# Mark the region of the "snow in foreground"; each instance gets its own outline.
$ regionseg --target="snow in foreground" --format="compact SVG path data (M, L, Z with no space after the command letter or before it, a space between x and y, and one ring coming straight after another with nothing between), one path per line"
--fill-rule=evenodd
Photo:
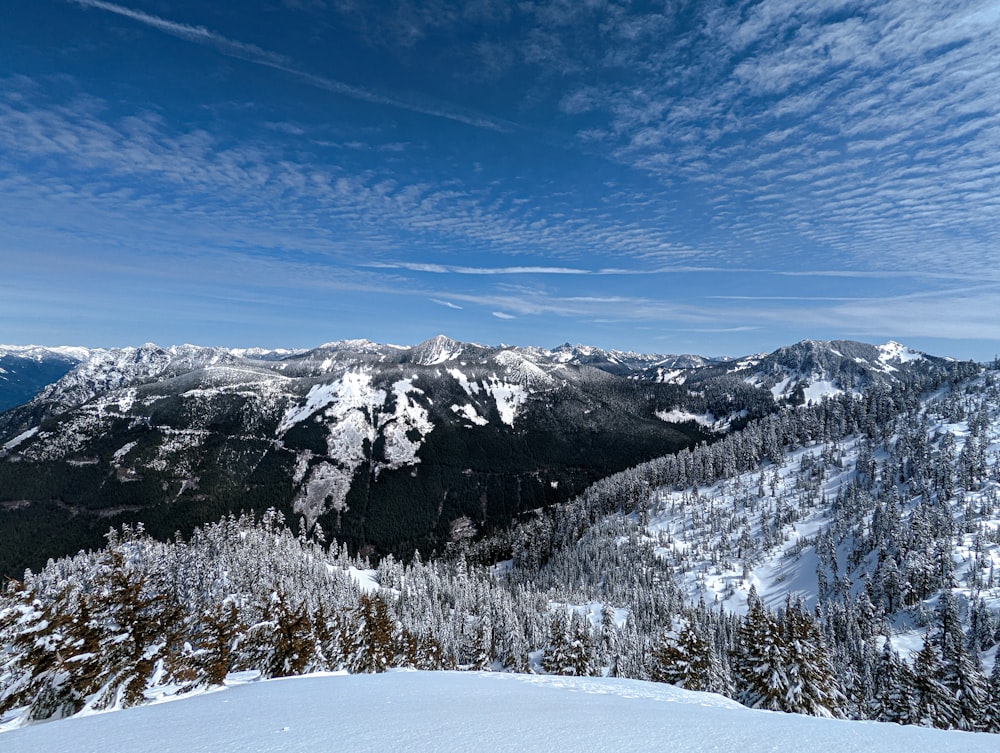
M277 753L329 751L433 753L447 751L546 753L554 751L636 751L774 753L816 750L824 753L878 751L996 753L998 736L864 722L837 721L773 712L752 711L717 695L688 692L666 685L629 680L503 674L399 671L381 675L317 675L250 683L170 702L21 728L0 734L0 750L36 753Z

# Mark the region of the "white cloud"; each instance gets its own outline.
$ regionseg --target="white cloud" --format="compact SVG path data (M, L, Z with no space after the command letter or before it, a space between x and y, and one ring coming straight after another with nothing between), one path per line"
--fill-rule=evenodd
M72 102L50 102L46 84L8 80L7 93L0 95L0 165L7 173L0 180L9 209L20 199L27 212L12 214L32 226L57 213L70 224L75 216L88 233L135 226L148 229L161 220L169 236L178 233L177 218L184 218L184 230L195 242L202 233L224 242L356 257L359 247L382 268L468 275L625 275L636 271L614 267L592 269L552 264L477 266L378 261L384 250L417 244L425 254L450 251L455 240L478 253L523 254L552 258L589 256L594 258L656 256L676 263L710 256L677 242L671 230L647 221L629 221L633 209L623 202L617 216L568 205L563 197L539 195L517 203L504 196L502 187L469 189L454 179L442 186L428 181L404 183L393 172L371 169L358 173L304 158L300 149L284 150L281 139L249 139L233 142L202 129L175 130L156 115L140 111L125 117L111 117L105 102L84 96ZM267 120L261 128L274 130Z
M584 116L580 137L591 152L598 144L616 159L654 174L678 190L694 181L709 196L727 196L714 220L716 229L772 258L786 247L835 253L862 266L981 273L1000 266L1000 173L994 157L1000 148L1000 71L995 64L999 50L992 25L980 20L998 11L974 0L938 5L914 4L897 0L860 6L853 2L766 0L724 5L704 4L698 30L685 37L684 27L674 25L668 35L621 45L606 61L608 76L591 74L560 98L563 113Z
M647 274L645 270L607 269L592 270L580 268L540 266L482 267L474 267L412 262L369 262L359 265L363 267L386 269L400 269L409 271L439 274L451 274L485 276L500 275L616 275Z

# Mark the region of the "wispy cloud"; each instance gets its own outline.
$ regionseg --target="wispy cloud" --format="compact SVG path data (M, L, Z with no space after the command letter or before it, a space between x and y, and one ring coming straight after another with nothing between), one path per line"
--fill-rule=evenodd
M7 171L0 178L9 208L20 199L27 210L21 217L27 226L55 213L68 221L75 215L89 232L134 226L146 233L161 220L167 237L178 233L177 217L184 217L184 232L194 239L203 233L219 242L357 257L358 247L375 260L397 248L418 246L424 255L452 253L456 241L478 253L548 257L640 258L657 254L660 262L671 256L681 263L704 255L675 242L671 232L646 222L604 215L567 205L564 198L540 195L527 202L511 202L501 188L468 188L459 181L403 181L393 172L370 168L359 172L309 159L300 149L285 149L280 140L262 138L233 141L203 129L174 129L157 115L142 111L123 117L110 117L107 103L94 97L78 96L52 101L47 82L6 80L6 93L0 93L0 163ZM377 262L383 269L471 275L545 274L550 275L629 274L631 270L610 267L593 269L563 265L437 265L405 261ZM32 219L32 212L43 206L42 215Z
M874 300L876 297L842 296L801 296L779 295L733 295L709 295L705 298L717 300L754 301L795 301L799 302L822 301L843 301Z
M280 67L290 65L291 61L286 57L263 49L257 46L230 39L200 26L183 24L102 0L66 0L67 2L87 8L101 10L124 17L187 41L211 46L226 55L269 66Z
M678 327L675 331L713 334L716 333L732 333L758 331L762 328L758 326L753 326L741 325L743 326L719 327L701 327L697 328L687 327Z
M493 311L492 316L502 320L512 320L517 318L516 316L500 311Z
M431 302L444 307L455 310L462 310L462 307L449 301L435 298L430 298Z
M410 271L437 274L451 274L485 276L500 275L622 275L644 274L644 271L620 269L599 269L593 270L581 268L540 266L476 267L410 262L369 262L358 265L362 267L385 269L398 269Z
M230 38L200 26L184 24L102 0L65 0L70 3L115 14L129 19L189 42L212 47L222 54L281 71L313 87L357 100L453 121L476 128L503 132L515 130L515 124L448 104L431 101L423 97L396 95L392 96L367 88L357 86L303 70L286 56Z
M986 273L1000 265L1000 171L994 158L1000 146L1000 80L994 26L981 18L997 16L990 6L970 0L943 5L915 5L901 0L861 5L825 0L806 5L780 0L730 4L702 3L700 27L691 32L666 11L648 26L679 36L674 44L663 44L664 35L636 36L633 13L609 14L604 42L613 52L603 63L616 77L589 75L563 95L563 112L586 121L579 138L590 149L604 148L613 158L651 173L672 186L696 185L709 196L727 196L711 223L760 254L827 251L868 269L923 269L926 273Z

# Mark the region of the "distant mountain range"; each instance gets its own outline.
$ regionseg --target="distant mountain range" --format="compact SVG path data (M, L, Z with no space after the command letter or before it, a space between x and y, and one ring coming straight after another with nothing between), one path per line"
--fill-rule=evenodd
M119 349L0 347L0 405L10 406L0 417L0 572L13 576L52 557L101 544L102 533L115 524L142 520L153 534L166 537L236 510L276 507L311 531L317 525L354 549L379 553L437 549L508 523L524 511L570 498L593 481L637 463L712 439L776 410L833 395L915 382L951 371L956 362L923 354L894 343L879 346L847 341L805 341L770 353L729 360L689 355L646 355L565 344L553 349L477 345L439 336L409 348L361 340L337 341L304 351L145 345Z
M92 351L86 348L72 347L10 346L0 345L0 412L29 401L44 387L60 379L73 368L90 357Z

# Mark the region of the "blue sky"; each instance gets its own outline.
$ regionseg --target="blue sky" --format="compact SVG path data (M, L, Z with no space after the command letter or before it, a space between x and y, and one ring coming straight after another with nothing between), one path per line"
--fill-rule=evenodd
M1000 350L1000 2L881 2L619 2L280 0L205 3L200 0L9 0L0 29L0 342L114 346L145 342L300 348L351 336L408 345L439 333L475 342L553 345L566 341L662 353L746 354L807 338L895 339L938 354L988 359Z

